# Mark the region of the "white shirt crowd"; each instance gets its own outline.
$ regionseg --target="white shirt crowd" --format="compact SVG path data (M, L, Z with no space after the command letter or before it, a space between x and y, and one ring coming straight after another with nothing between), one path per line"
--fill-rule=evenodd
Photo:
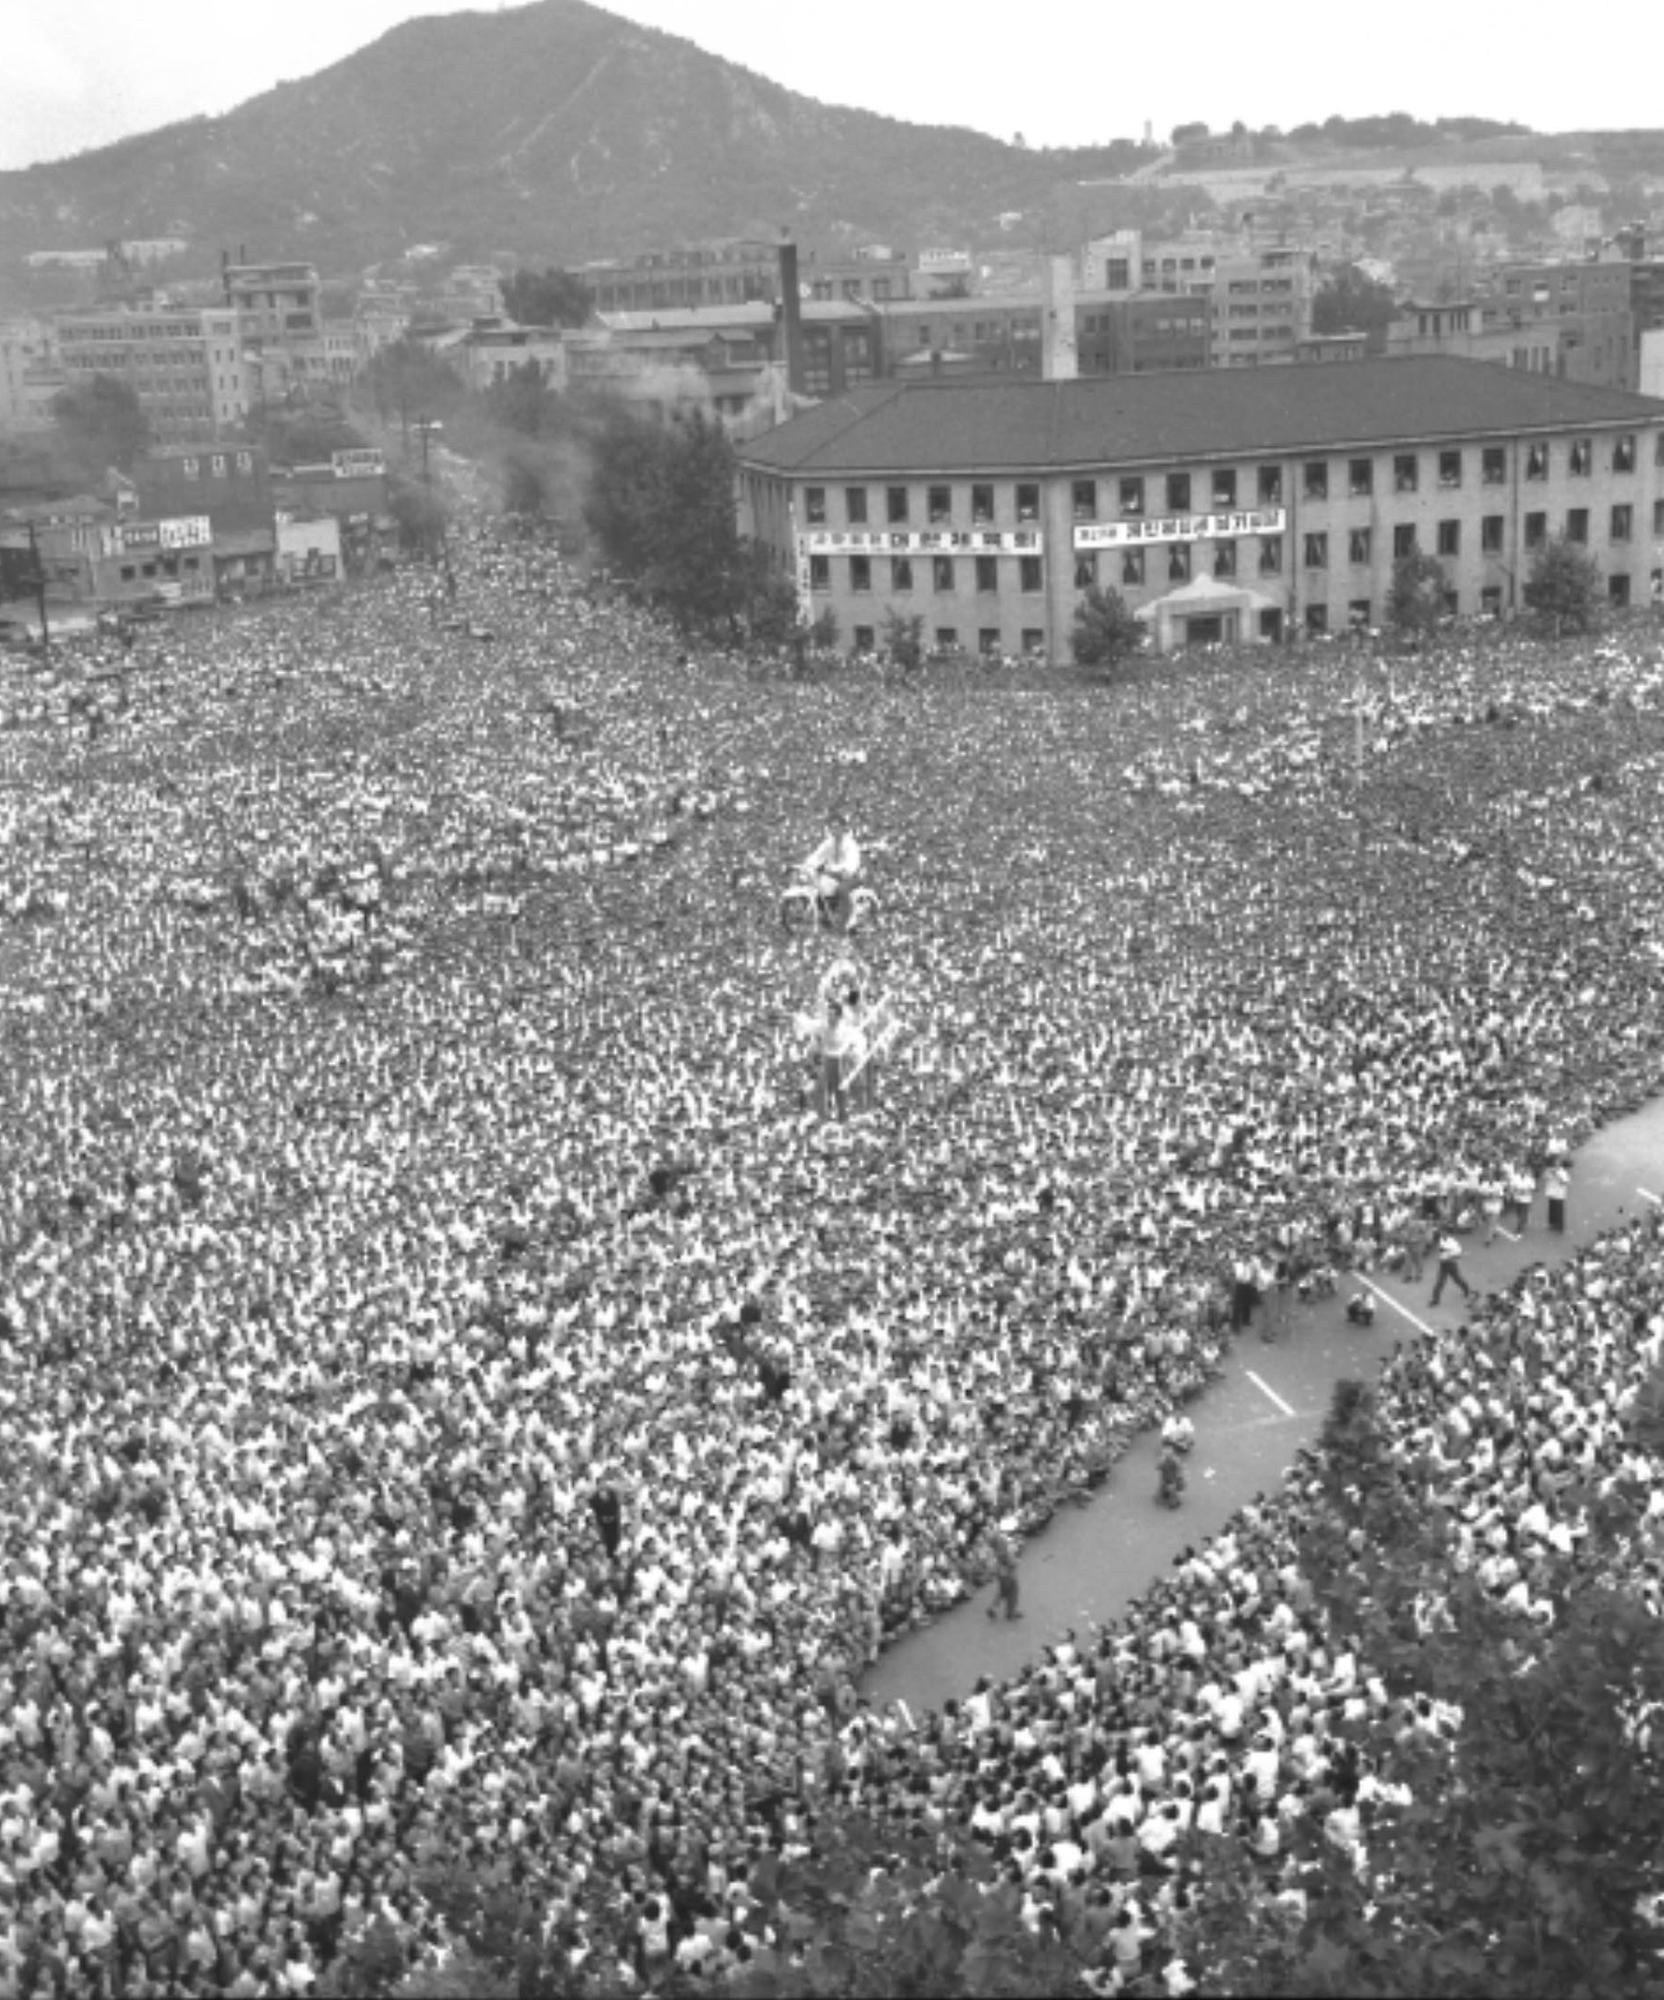
M491 640L443 627L403 579L341 599L186 622L133 649L70 648L52 676L1 667L0 1463L0 1993L323 1991L341 1943L383 1917L421 1951L443 1936L418 1879L429 1860L507 1865L602 1982L639 1983L666 1957L715 1971L768 1943L742 1936L745 1867L759 1846L801 1844L827 1795L996 1841L1034 1906L1111 1984L1131 1978L1186 1886L1170 1855L1218 1821L1275 1864L1279 1802L1332 1796L1342 1834L1385 1777L1333 1745L1376 1708L1366 1665L1329 1652L1286 1571L1298 1486L1198 1554L1124 1629L893 1743L848 1690L889 1629L959 1599L985 1575L995 1525L1034 1526L1217 1368L1241 1261L1289 1284L1399 1255L1417 1219L1465 1216L1658 1088L1660 662L1649 644L1538 651L1503 641L1397 669L1355 791L1351 666L1306 662L1104 696L757 687L680 651L639 614L589 599L549 556L479 538L459 552L464 602ZM884 915L862 952L908 1028L867 1115L823 1127L789 1021L814 991L824 947L777 924L777 888L816 827L859 828ZM1480 1562L1530 1468L1447 1428L1465 1352L1441 1343L1405 1364L1404 1422L1442 1448ZM1554 1361L1582 1409L1621 1392L1641 1334ZM1559 1277L1518 1307L1545 1342L1582 1327L1588 1298ZM1651 1236L1607 1253L1614 1283L1652 1310L1659 1274ZM1620 1408L1571 1441L1539 1379L1544 1432L1601 1459Z

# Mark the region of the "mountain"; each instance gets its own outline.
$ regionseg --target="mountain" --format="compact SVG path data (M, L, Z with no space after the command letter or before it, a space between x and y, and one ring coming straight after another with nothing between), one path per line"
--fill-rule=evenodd
M186 237L202 270L227 246L256 258L305 257L327 271L346 271L435 239L473 257L507 249L538 259L575 260L711 236L792 232L825 241L849 232L912 243L988 236L1002 212L1042 207L1060 179L1128 171L1141 157L1131 142L1070 153L1028 151L967 130L921 126L818 103L672 37L575 0L544 0L515 10L414 19L312 78L282 84L221 117L193 119L58 162L0 174L0 271L31 250L97 246L112 238Z

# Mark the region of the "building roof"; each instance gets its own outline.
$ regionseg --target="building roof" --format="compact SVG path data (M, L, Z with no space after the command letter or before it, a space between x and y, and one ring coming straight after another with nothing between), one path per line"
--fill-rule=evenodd
M744 464L785 473L992 472L1243 457L1571 428L1633 426L1664 420L1664 401L1445 355L1357 361L1036 381L944 380L870 383L823 403L743 446Z

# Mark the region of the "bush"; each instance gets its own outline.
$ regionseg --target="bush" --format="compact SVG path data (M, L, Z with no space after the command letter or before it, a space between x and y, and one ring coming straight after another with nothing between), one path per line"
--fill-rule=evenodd
M1143 645L1146 631L1119 592L1093 585L1077 608L1072 636L1073 658L1078 665L1108 669L1136 653Z
M1445 617L1446 573L1437 559L1424 551L1415 551L1394 563L1387 605L1388 624L1403 638L1418 640L1431 636Z
M920 615L904 615L891 607L885 613L884 638L885 648L892 662L908 671L916 670L921 666L924 655L924 618Z
M1534 558L1524 592L1525 600L1540 622L1557 637L1568 632L1585 633L1595 629L1600 620L1601 578L1597 566L1581 547L1560 536L1543 545Z

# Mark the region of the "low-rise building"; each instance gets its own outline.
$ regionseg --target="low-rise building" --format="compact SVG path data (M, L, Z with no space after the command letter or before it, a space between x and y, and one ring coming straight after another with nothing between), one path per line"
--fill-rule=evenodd
M1505 616L1520 608L1534 552L1562 533L1596 559L1613 605L1641 602L1664 574L1664 402L1536 374L1434 357L1057 381L875 382L801 415L740 448L741 525L772 549L809 619L829 611L847 644L876 647L889 612L921 615L935 645L1065 660L1082 593L1099 584L1122 592L1162 647L1331 633L1382 622L1397 560L1423 550L1442 564L1451 614Z

